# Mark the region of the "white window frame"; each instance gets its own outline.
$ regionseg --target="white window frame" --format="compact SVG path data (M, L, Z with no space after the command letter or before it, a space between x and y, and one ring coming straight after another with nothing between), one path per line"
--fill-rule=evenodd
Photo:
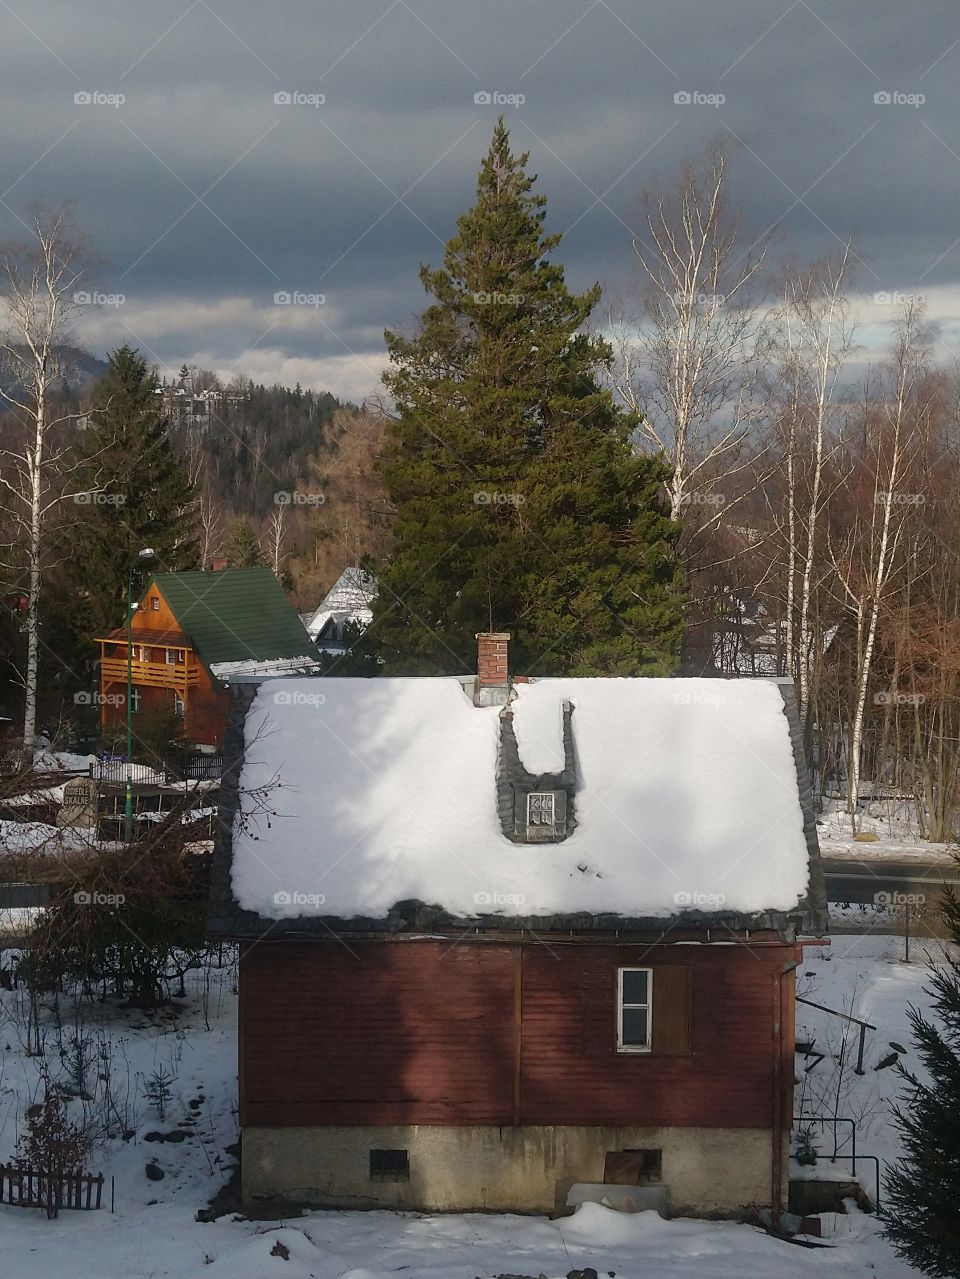
M652 1049L653 1005L653 969L646 966L629 966L617 968L617 995L616 1014L617 1048L618 1053L635 1054L650 1053ZM643 1045L624 1043L623 1026L623 1013L625 1008L645 1008L647 1012L647 1042ZM647 976L647 999L645 1003L624 1004L624 986L623 977L625 972L644 972Z
M175 691L173 697L173 704L174 714L182 719L185 715L185 703L183 698L179 693Z
M527 810L526 815L528 827L535 826L540 828L556 826L556 797L554 791L534 791L527 794ZM532 818L531 802L534 798L541 799L550 798L550 822L534 822Z
M142 697L141 690L137 687L131 687L131 713L135 714L139 713L141 705Z
M150 604L151 611L159 611L160 605L159 598L155 596L151 597Z
M167 665L175 665L177 662L177 650L168 648L165 651L165 659Z

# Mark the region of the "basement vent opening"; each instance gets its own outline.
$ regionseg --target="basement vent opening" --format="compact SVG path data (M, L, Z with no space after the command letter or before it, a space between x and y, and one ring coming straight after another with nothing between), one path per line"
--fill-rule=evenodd
M604 1184L639 1185L656 1184L662 1182L662 1149L633 1149L606 1152L604 1171Z
M409 1181L409 1155L407 1149L370 1149L370 1165L369 1176L371 1181L388 1182L396 1182Z

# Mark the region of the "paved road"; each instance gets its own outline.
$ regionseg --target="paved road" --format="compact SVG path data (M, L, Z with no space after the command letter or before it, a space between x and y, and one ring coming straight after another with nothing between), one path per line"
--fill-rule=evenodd
M920 895L930 901L938 898L945 882L960 886L960 871L954 863L928 863L912 860L901 861L860 859L856 860L825 857L823 863L828 901L873 904L878 893Z

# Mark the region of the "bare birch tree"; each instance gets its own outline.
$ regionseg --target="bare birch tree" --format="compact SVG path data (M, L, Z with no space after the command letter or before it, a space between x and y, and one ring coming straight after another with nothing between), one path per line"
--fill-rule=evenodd
M830 546L830 555L844 600L855 619L856 633L853 711L849 732L847 780L847 812L856 831L861 772L864 723L879 622L889 603L904 565L900 554L908 515L923 501L917 464L922 452L918 446L925 434L924 417L930 405L924 387L928 348L923 329L923 306L915 301L907 304L898 322L889 367L880 383L879 406L874 414L867 404L857 467L859 483L854 480L854 506L839 547Z
M646 446L664 455L672 467L668 496L674 518L706 488L740 468L740 452L759 416L756 405L765 324L756 302L768 247L763 239L749 243L727 201L728 156L719 142L709 152L704 164L688 167L667 189L648 188L642 198L647 233L633 242L640 269L632 313L611 317L617 360L614 388L625 405L641 416L641 437ZM719 522L719 508L706 524Z
M846 362L854 348L846 291L851 256L849 242L838 259L820 262L811 269L788 277L778 318L777 353L785 393L783 411L786 438L784 452L786 512L786 551L785 558L787 670L796 678L802 718L809 722L811 690L821 638L815 634L812 605L820 519L829 494L824 490L825 469L840 445L839 431L833 427L839 385Z
M77 296L87 268L82 243L72 236L65 209L51 216L37 211L33 217L33 238L27 243L10 244L0 249L0 359L4 365L0 394L11 410L4 425L5 438L0 446L0 483L26 557L27 603L25 622L27 649L23 681L24 692L23 757L32 762L36 734L39 649L39 611L46 529L50 512L68 495L54 482L70 446L58 443L57 428L76 419L76 414L55 416L51 397L66 371L62 349L81 299Z
M204 480L198 500L198 518L200 533L200 564L205 568L209 567L212 560L222 549L227 535L223 506L214 495L208 483Z
M285 548L287 539L287 507L286 503L276 504L267 528L266 536L268 556L273 573L279 579L282 574L287 555Z

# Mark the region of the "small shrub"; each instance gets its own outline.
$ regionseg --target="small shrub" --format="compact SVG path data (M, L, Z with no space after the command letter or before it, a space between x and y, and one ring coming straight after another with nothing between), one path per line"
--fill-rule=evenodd
M48 1219L57 1216L62 1200L63 1179L65 1175L80 1172L91 1145L89 1136L83 1129L69 1120L62 1099L44 1078L44 1102L28 1110L26 1131L19 1138L13 1166L40 1174L40 1189Z

